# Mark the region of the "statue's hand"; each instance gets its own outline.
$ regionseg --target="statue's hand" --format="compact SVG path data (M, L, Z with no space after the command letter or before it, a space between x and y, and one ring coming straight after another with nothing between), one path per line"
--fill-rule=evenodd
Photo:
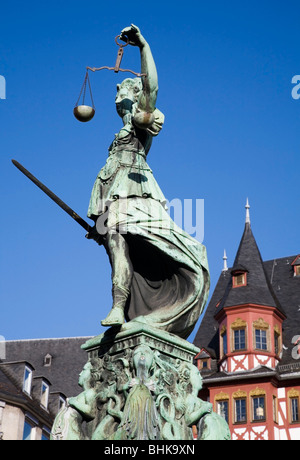
M137 46L142 47L146 44L146 41L142 35L139 28L131 23L131 27L127 27L122 30L120 35L120 39L128 43L133 46Z
M103 244L102 237L98 232L96 228L96 226L95 226L91 228L91 230L84 236L88 239L92 239L98 243L100 245L102 245Z

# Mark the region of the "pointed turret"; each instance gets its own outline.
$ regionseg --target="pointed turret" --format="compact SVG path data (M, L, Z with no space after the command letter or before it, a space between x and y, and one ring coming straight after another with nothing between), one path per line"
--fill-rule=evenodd
M252 304L281 308L266 275L261 255L252 232L250 223L249 202L247 198L246 207L246 214L245 227L235 259L233 266L230 271L231 275L227 288L218 308L218 312L225 307Z

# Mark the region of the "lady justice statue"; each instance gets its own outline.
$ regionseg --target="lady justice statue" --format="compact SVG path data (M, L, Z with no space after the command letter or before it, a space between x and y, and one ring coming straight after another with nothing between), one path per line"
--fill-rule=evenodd
M160 133L165 117L156 107L158 88L158 79L155 63L149 45L136 26L132 25L121 32L120 39L140 49L142 78L127 78L117 86L116 107L118 115L122 118L123 126L112 142L106 163L97 176L91 195L88 211L88 216L95 221L94 230L87 235L105 246L112 269L112 288L113 306L107 317L100 322L104 326L120 326L126 321L140 321L185 338L191 333L205 305L209 289L209 273L205 247L177 226L170 218L165 206L166 200L146 161L152 143L152 139Z
M161 130L165 116L156 108L158 85L156 68L149 45L135 25L122 30L121 39L140 49L142 78L126 79L117 87L116 108L123 121L123 126L111 144L106 163L97 176L90 199L88 214L96 223L86 236L105 246L112 268L112 309L101 325L112 326L112 330L90 339L81 347L88 352L89 357L78 382L83 389L82 393L67 400L66 406L57 414L52 430L51 439L80 440L193 440L196 425L198 439L230 439L229 429L223 418L212 412L212 404L197 397L203 383L199 371L192 363L192 359L199 350L185 340L195 326L207 299L209 287L209 275L205 247L177 226L171 219L165 207L166 200L146 161L153 139Z

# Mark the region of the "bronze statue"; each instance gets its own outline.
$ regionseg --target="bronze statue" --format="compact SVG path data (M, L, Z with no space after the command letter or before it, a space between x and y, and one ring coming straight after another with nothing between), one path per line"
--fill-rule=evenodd
M156 107L158 88L158 79L155 63L149 45L136 26L132 25L121 32L120 39L140 49L142 78L127 78L117 86L116 109L123 122L123 126L109 148L109 154L105 165L100 171L94 184L89 205L88 214L96 223L94 230L86 236L103 244L108 254L112 269L112 287L113 305L109 314L101 323L105 326L116 326L133 319L146 322L156 327L161 328L185 338L190 334L206 302L209 288L209 275L205 248L179 228L171 220L166 210L166 200L146 161L152 142L153 137L158 135L164 122L164 116Z

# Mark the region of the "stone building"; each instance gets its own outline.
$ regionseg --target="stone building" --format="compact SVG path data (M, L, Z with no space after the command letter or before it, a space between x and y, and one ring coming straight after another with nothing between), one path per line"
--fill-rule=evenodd
M67 397L77 395L81 390L78 384L78 377L87 359L86 352L80 348L87 338L82 336L75 338L47 339L7 341L1 343L0 376L0 439L7 440L45 440L49 439L51 429L55 416L60 408L65 402Z
M233 440L246 439L281 440L300 439L300 417L299 408L300 386L300 255L296 254L281 258L263 261L251 229L248 201L247 203L246 223L233 266L228 269L224 253L224 266L194 341L201 351L196 357L196 363L201 372L203 379L202 399L209 399L213 404L215 411L223 415L228 422Z

